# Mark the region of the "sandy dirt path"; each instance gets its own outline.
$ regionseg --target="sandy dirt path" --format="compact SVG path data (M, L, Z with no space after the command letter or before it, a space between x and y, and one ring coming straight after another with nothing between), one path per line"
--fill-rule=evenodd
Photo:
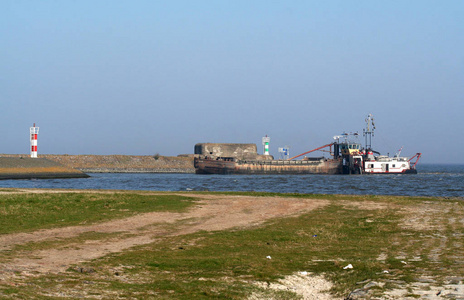
M0 236L0 250L7 250L17 245L40 242L61 240L60 245L53 249L15 252L14 258L4 263L0 268L0 276L4 279L17 272L30 274L53 273L62 272L74 264L98 258L111 253L120 252L135 246L151 243L164 236L188 234L202 230L211 231L248 227L258 225L269 219L300 214L327 205L329 201L323 200L270 197L258 197L219 195L208 195L184 194L179 195L199 198L199 202L187 212L183 213L156 212L140 214L128 218L115 220L93 225L75 226ZM78 243L72 239L89 232L104 233L122 233L112 237L100 239L86 239L81 236Z

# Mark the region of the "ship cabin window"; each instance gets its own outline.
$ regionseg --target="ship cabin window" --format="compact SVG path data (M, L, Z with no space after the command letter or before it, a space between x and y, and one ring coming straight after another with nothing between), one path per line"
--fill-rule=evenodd
M395 168L395 164L393 164L392 167Z
M369 164L368 167L372 169L373 167L374 169L374 164Z

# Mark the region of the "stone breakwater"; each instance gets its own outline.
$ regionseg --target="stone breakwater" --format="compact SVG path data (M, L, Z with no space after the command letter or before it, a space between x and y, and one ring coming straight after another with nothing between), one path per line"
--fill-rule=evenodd
M89 176L83 172L63 165L54 161L43 158L17 157L2 157L0 159L0 179L34 179L57 178L84 178Z
M193 156L180 157L162 156L144 156L122 155L59 155L45 154L38 156L58 163L67 167L79 170L86 173L195 173L193 162ZM21 155L8 155L18 157Z

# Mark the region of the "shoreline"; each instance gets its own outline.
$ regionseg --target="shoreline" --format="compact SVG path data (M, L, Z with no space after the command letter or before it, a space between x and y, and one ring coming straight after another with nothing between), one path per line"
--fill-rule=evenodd
M48 159L44 158L16 157L0 157L0 180L19 179L47 179L78 178L86 178L90 176L81 171L64 165Z

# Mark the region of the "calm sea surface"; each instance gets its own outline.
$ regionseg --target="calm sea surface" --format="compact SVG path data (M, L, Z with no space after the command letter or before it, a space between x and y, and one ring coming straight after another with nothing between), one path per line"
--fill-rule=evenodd
M146 174L128 173L90 173L91 178L79 179L9 180L0 180L0 187L29 188L97 189L147 190L168 191L188 191L192 190L205 191L261 191L285 193L356 194L395 195L456 197L464 197L464 165L424 164L417 167L419 173L414 175L373 175L369 176L323 175L207 175L185 174L156 174L150 173Z

